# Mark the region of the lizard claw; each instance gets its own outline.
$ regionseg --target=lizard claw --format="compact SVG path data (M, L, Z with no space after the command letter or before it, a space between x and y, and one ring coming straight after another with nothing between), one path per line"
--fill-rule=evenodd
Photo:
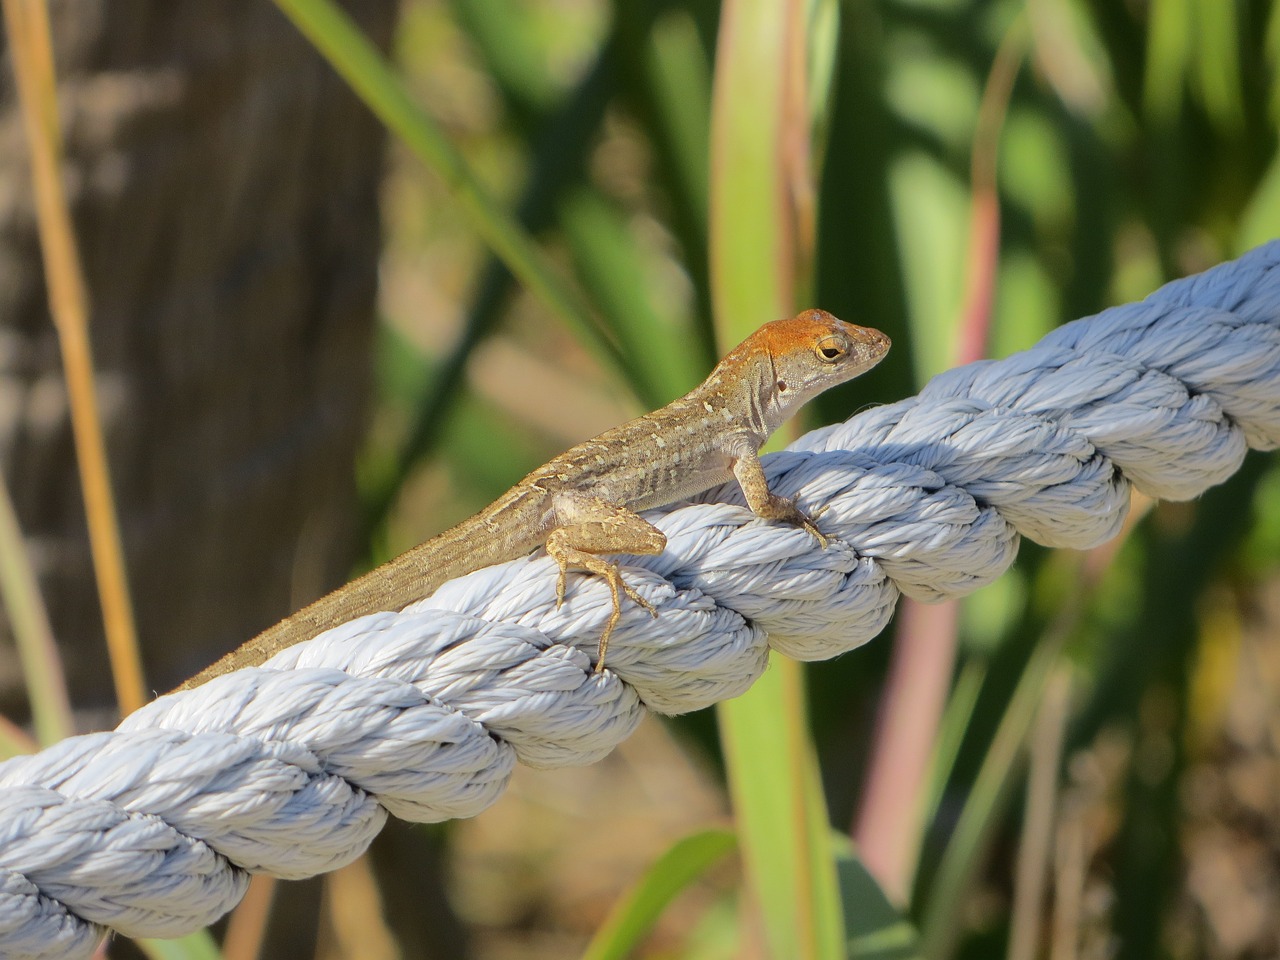
M566 590L567 564L560 562L556 588L556 607L557 611L561 609L565 600Z
M823 551L829 547L829 540L819 529L812 518L807 517L802 524L803 528L817 539Z
M829 545L829 539L821 532L815 521L827 511L829 504L824 504L811 514L803 510L792 501L791 506L793 513L788 519L795 525L800 527L817 539L822 549L827 549Z
M658 618L658 612L655 607L622 579L619 574L620 585L626 596L639 606L646 610L654 618Z
M829 508L830 504L823 504L815 511L809 515L806 529L817 538L822 549L827 549L829 545L829 540L820 530L817 526L817 521Z

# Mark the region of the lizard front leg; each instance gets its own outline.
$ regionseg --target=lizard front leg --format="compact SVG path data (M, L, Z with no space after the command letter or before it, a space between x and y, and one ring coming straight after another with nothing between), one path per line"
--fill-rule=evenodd
M769 489L757 451L748 448L736 455L733 464L733 472L753 513L762 518L784 522L803 528L817 539L824 550L828 545L828 539L817 527L815 519L798 507L792 499L776 495Z
M555 508L557 525L548 536L545 544L547 552L559 565L557 585L557 608L564 602L567 568L574 566L603 577L608 584L612 595L613 608L599 642L595 673L603 671L609 638L621 618L621 592L656 617L658 613L651 604L625 583L617 564L605 560L599 554L622 553L638 555L659 555L666 546L666 536L638 515L624 507L596 497L582 496L557 497Z

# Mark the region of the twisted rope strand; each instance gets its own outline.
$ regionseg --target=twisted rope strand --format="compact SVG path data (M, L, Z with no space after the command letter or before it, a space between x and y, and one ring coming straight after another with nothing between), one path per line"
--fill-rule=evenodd
M546 767L593 762L630 734L648 709L675 714L743 692L763 671L770 648L807 661L835 656L869 641L885 626L901 593L928 600L962 595L993 580L1010 566L1022 535L1050 546L1088 548L1115 536L1127 513L1131 485L1153 496L1187 500L1234 473L1248 448L1280 447L1280 241L1197 276L1171 283L1147 298L1061 327L1023 354L955 369L932 380L919 395L811 433L765 462L771 488L822 514L830 549L816 550L808 533L755 519L731 485L647 516L669 538L666 552L627 563L627 581L661 611L658 620L629 604L611 641L609 671L594 675L589 657L611 608L608 590L597 578L577 579L563 608L554 607L555 565L542 554L468 574L401 612L366 616L280 653L263 668L241 671L148 704L111 732L68 739L40 753L0 764L0 956L18 958L86 957L109 928L135 936L176 936L212 922L241 899L251 870L298 878L337 868L362 853L390 813L415 822L473 816L499 797L516 761Z

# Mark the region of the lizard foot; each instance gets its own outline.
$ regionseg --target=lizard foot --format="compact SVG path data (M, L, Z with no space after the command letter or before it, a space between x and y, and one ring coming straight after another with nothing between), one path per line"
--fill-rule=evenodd
M787 500L789 509L785 515L777 518L803 529L817 539L822 549L827 549L829 545L829 540L818 527L816 522L827 510L829 505L825 504L818 508L814 513L810 514L799 507L791 500Z
M658 614L656 608L625 582L617 564L602 562L601 567L593 571L605 577L609 585L612 597L613 608L599 642L596 663L594 670L596 674L602 673L605 665L608 643L613 631L621 617L621 592L656 618Z
M603 630L598 646L597 661L593 672L602 673L609 640L621 617L621 599L624 595L655 618L659 615L657 609L625 581L618 565L589 554L580 554L572 560L562 555L556 558L559 568L556 589L556 606L559 610L563 605L566 593L567 574L570 564L584 567L588 573L599 575L604 578L609 587L612 600L612 610Z
M819 529L816 523L819 518L828 511L830 504L828 503L822 505L816 510L810 514L806 514L807 522L802 526L818 540L822 549L827 549L829 545L829 539Z

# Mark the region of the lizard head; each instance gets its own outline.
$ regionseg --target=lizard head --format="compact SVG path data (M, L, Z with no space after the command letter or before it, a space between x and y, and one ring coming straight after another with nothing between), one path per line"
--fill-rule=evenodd
M761 327L736 350L755 355L768 379L758 385L762 392L764 418L769 432L775 429L811 398L872 368L885 356L891 344L890 339L880 331L847 323L820 309L808 309L791 318L774 321Z

